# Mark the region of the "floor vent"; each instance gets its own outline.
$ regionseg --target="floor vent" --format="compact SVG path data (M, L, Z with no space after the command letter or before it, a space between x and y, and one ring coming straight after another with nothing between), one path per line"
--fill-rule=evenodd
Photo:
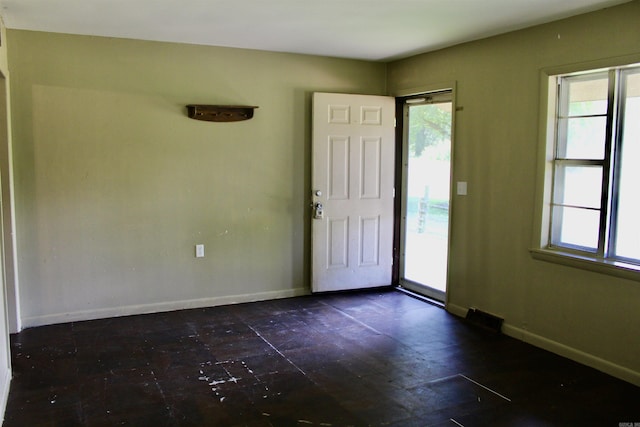
M469 322L474 325L478 326L496 333L501 333L501 328L503 323L503 319L491 314L482 311L475 308L470 308L467 313L465 318Z

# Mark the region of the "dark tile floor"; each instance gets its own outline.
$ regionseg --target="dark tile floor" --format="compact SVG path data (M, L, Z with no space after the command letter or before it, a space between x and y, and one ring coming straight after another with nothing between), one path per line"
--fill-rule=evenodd
M14 372L4 426L295 426L616 426L640 421L640 388L510 338L474 327L434 306L392 290L359 293L326 295L63 324L29 329L11 337L12 359Z

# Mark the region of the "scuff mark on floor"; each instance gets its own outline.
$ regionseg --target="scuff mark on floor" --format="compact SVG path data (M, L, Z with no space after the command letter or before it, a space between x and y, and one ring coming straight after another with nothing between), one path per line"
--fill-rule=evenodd
M291 360L286 356L277 348L263 336L253 327L251 325L247 325L252 331L279 355L297 370L303 374L304 376L308 375L298 366Z

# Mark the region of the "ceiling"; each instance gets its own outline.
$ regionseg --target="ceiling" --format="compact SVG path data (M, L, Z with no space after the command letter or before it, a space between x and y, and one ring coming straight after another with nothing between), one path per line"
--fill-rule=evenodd
M64 33L176 42L350 58L374 61L388 61L575 15L623 3L630 0L187 0L0 0L0 14L8 28Z

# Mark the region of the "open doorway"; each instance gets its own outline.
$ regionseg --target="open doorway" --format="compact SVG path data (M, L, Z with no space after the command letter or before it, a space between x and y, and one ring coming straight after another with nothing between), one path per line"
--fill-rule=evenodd
M399 279L400 286L441 302L446 300L449 238L452 135L453 103L451 90L447 90L398 99L402 111L402 188L401 192Z

